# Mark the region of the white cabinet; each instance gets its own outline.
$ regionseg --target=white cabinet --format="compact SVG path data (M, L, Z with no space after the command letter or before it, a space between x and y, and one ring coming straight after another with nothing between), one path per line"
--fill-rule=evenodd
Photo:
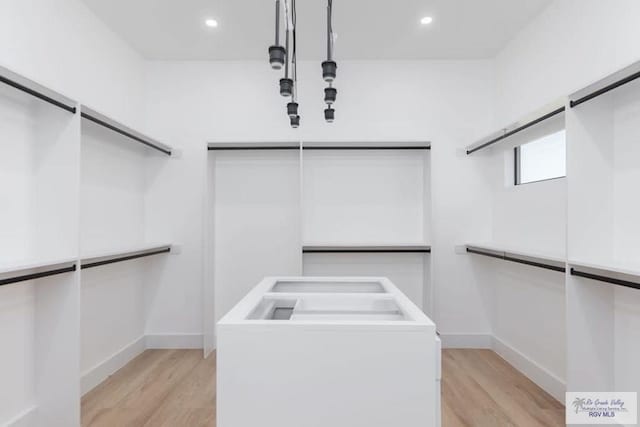
M319 427L323 426L343 427L434 426L439 424L438 381L439 350L434 323L387 279L383 278L266 278L218 322L217 379L217 426L222 427L247 427L259 425L265 427Z

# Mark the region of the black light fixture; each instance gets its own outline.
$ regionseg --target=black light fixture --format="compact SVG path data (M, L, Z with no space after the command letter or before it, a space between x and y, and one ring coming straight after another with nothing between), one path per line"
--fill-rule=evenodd
M298 111L297 94L297 52L296 23L296 0L291 0L292 47L291 56L291 62L293 82L292 89L291 101L287 106L287 111L290 118L290 126L295 129L300 126L300 116Z
M271 68L278 70L284 68L284 77L279 80L279 92L284 97L291 98L288 102L286 108L291 128L299 128L301 119L297 97L297 80L296 32L297 28L296 17L296 0L276 0L275 44L269 47L269 57ZM337 97L337 90L332 84L336 77L337 71L337 65L333 58L335 37L332 26L332 10L333 0L327 0L327 59L322 64L323 79L330 84L324 90L324 101L327 107L324 111L324 117L327 122L333 122L335 118L335 111L333 107ZM281 6L283 11L283 18L285 22L285 46L280 46L280 18Z
M337 93L337 89L336 89L331 86L329 87L324 89L325 96L324 100L326 104L330 105L334 103L336 101Z
M293 101L287 104L287 113L290 118L294 118L292 117L298 116L298 103Z
M280 79L280 94L284 97L291 97L293 92L293 80L289 76L289 57L290 59L289 50L289 26L287 21L286 30L286 34L285 41L286 45L285 62L285 74L284 78Z
M285 62L286 58L286 51L284 47L280 45L280 0L276 0L275 21L275 44L269 47L269 53L270 63L271 67L275 70L280 70L283 66Z
M330 83L333 82L337 75L337 63L333 59L333 42L332 15L332 0L328 0L327 7L327 60L322 63L323 80Z
M325 120L329 123L333 123L335 119L335 111L329 104L326 109L324 111Z

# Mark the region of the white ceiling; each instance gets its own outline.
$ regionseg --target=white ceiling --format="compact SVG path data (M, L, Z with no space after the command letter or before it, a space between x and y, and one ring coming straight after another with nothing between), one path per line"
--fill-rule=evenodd
M334 29L338 36L336 47L336 59L459 59L492 57L552 0L334 0ZM111 28L145 57L151 59L195 60L229 60L266 59L268 46L273 43L275 0L83 0ZM326 0L297 0L298 18L298 58L318 60L325 56ZM217 28L205 27L204 19L214 17L220 23ZM433 23L428 26L420 26L419 19L426 15L434 17Z

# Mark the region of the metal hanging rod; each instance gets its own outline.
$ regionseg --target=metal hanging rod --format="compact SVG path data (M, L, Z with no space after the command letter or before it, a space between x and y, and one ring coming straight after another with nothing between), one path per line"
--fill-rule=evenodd
M210 143L207 147L209 151L230 151L253 150L300 150L300 145L296 142L268 142L266 143Z
M82 118L86 119L115 132L151 148L161 152L170 156L172 155L172 148L155 140L124 125L102 114L83 105L81 108L81 114Z
M331 145L324 145L313 143L310 145L306 145L295 142L268 142L264 143L209 143L207 149L211 151L256 150L283 150L287 149L296 150L387 150L430 150L432 145L428 142L413 143L411 142L404 142L395 144L371 143L368 144L364 143L343 143Z
M619 279L596 274L589 273L577 270L574 268L570 268L570 274L574 276L580 277L603 282L609 283L617 285L636 289L640 289L640 283Z
M431 145L421 146L377 146L372 146L304 146L302 150L431 150Z
M519 126L511 130L506 131L499 136L491 138L491 139L485 142L480 142L476 145L472 146L466 150L466 154L468 155L497 143L518 133L555 116L565 111L565 106L562 106L542 115Z
M45 271L12 277L4 279L0 279L0 286L2 286L32 280L52 276L72 272L76 270L76 264L67 267L54 269Z
M62 95L3 67L0 67L0 82L48 103L74 114L76 113L76 107L77 103L73 100Z
M395 246L303 246L302 253L431 253L431 246Z
M632 71L640 66L639 64L635 64L622 70L585 89L571 96L577 99L570 99L570 107L573 108L583 103L593 99L628 83L640 78L640 71ZM587 92L585 95L579 95L585 92Z
M560 272L566 272L566 268L564 266L560 266L547 263L543 259L531 257L532 259L536 259L539 261L533 261L521 258L511 256L506 252L487 251L480 248L471 247L467 247L466 250L469 253L490 257L507 261L555 271Z
M163 248L136 253L124 255L115 255L108 257L103 257L98 261L90 261L87 263L81 263L81 269L87 269L120 262L161 254L168 253L171 251L171 247L161 247Z

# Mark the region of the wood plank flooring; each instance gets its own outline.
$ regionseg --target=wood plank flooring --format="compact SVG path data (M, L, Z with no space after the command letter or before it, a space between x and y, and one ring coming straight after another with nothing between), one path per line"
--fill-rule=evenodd
M208 426L215 427L215 355L206 360L202 359L202 350L147 350L82 398L82 427L191 427ZM507 426L564 426L564 407L493 352L489 350L443 350L442 407L443 427L472 426L486 427Z

